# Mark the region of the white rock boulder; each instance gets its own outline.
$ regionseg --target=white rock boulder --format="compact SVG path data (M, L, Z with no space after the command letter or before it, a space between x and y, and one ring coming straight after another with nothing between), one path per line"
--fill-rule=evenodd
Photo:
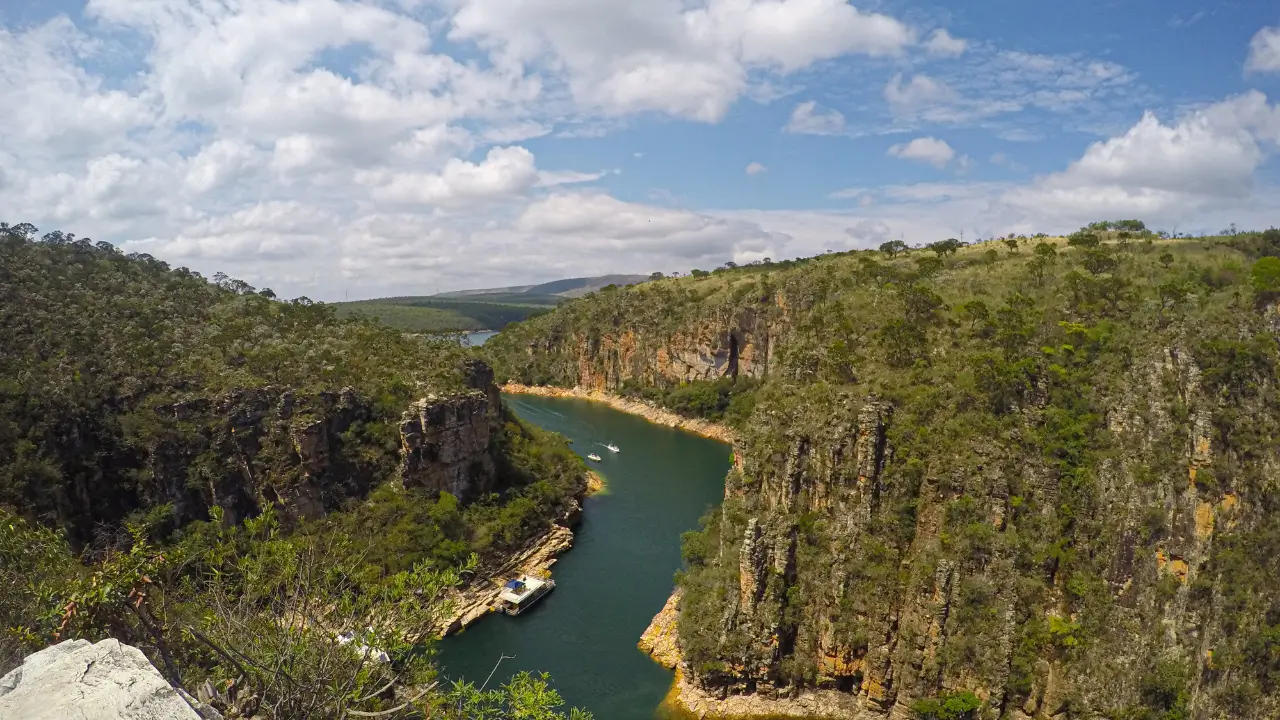
M155 668L140 650L112 638L93 644L85 640L68 640L28 656L20 667L0 678L0 718L7 720L195 720L202 719Z

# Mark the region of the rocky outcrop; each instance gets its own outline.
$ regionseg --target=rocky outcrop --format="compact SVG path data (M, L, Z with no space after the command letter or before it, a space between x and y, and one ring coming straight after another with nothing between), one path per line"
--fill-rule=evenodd
M678 627L679 607L682 591L678 587L668 599L661 610L653 619L642 635L638 644L639 648L648 654L659 664L670 669L677 669L682 659L679 643Z
M465 501L493 489L496 477L495 464L491 449L494 429L493 416L497 414L486 395L478 390L446 397L429 396L412 404L399 425L402 448L401 478L406 487L423 488L431 493L448 492Z
M272 505L285 523L315 519L341 507L347 499L363 497L398 465L405 485L453 493L465 501L496 486L494 437L502 430L501 399L489 367L473 361L462 370L465 389L446 395L431 395L411 404L397 425L384 409L350 389L304 394L279 386L234 390L213 398L196 398L153 408L153 421L170 429L144 451L114 452L94 446L95 438L83 438L81 449L68 451L68 462L81 453L95 457L93 472L78 466L63 473L63 483L23 500L33 515L64 528L77 545L114 539L96 535L112 532L129 513L163 507L169 511L168 527L209 519L216 509L226 524L238 523ZM107 478L135 478L128 483Z
M1002 538L1059 532L1064 490L1043 458L1027 455L1018 438L1035 425L1002 437L977 434L966 439L966 455L949 465L892 466L894 407L875 397L833 399L834 412L817 417L765 407L739 445L743 463L726 480L726 517L740 519L721 522L718 564L733 568L734 586L699 614L719 613L717 669L703 656L700 670L685 663L670 700L697 716L910 717L913 702L954 690L971 690L990 707L1016 718L1058 717L1067 707L1121 708L1141 702L1137 685L1157 657L1198 666L1228 639L1213 623L1213 605L1195 607L1194 592L1213 599L1222 578L1212 567L1216 537L1226 526L1238 530L1261 517L1236 488L1196 481L1224 462L1208 420L1218 400L1204 392L1188 353L1171 350L1153 362L1138 364L1107 402L1109 430L1125 453L1098 462L1089 536L1072 539L1075 547L1095 554L1103 621L1062 611L1081 579L1049 570L1036 605L1016 592L1026 578L1010 558L1000 558ZM1029 621L1066 630L1092 620L1090 645L1081 648L1058 636L1034 656L1019 655ZM1194 718L1228 706L1207 664ZM893 547L895 514L912 510L911 542ZM1151 481L1152 468L1181 467L1181 479ZM1239 717L1267 717L1276 704L1271 698ZM1263 463L1251 471L1268 478L1276 469ZM1181 423L1172 420L1175 405L1186 417Z
M687 418L644 401L627 398L599 390L589 390L581 387L569 388L524 385L517 383L507 383L500 388L505 393L581 399L605 404L619 411L638 416L654 423L687 431L700 436L732 444L738 435L732 428L696 418Z
M632 316L624 323L618 315L612 323L592 314L582 318L569 311L511 328L492 339L491 356L501 358L502 380L531 384L581 388L596 391L615 391L628 382L655 385L733 378L765 378L771 374L780 335L787 329L787 301L767 293L720 297L701 303L689 303L690 298L670 286L652 285L641 292L611 295L609 300L626 304ZM658 307L665 313L679 313L678 322L656 313Z
M112 638L93 644L85 640L68 640L27 656L22 665L0 679L0 717L25 720L184 720L213 720L219 717L217 713L197 702L200 712L166 681L140 650Z

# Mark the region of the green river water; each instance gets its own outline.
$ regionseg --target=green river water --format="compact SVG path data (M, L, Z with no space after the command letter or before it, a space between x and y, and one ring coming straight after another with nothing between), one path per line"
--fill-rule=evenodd
M567 436L581 456L595 451L604 461L590 464L605 477L606 491L586 499L582 523L575 531L575 546L552 567L557 588L534 607L516 618L494 614L441 643L441 664L446 677L465 677L480 685L489 674L500 655L516 656L502 663L490 684L495 687L518 670L547 671L568 706L590 709L597 720L651 720L672 682L672 673L655 663L635 646L648 623L663 606L673 586L673 575L680 565L680 533L697 527L698 517L721 501L731 453L727 445L655 424L596 403L579 400L507 395L504 400L522 419ZM603 448L610 441L621 448L617 455Z

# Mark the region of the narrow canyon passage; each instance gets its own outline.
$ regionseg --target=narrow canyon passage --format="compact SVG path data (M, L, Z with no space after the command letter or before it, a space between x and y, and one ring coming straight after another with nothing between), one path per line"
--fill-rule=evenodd
M721 502L730 453L727 445L655 424L596 403L571 399L506 395L503 400L523 419L569 437L579 455L598 453L604 462L589 464L606 478L606 491L588 498L573 548L552 567L558 588L532 609L516 618L494 614L441 644L441 663L445 677L466 677L482 683L501 655L516 657L503 661L490 684L498 685L520 669L550 672L567 705L586 708L602 720L650 720L671 685L672 675L635 647L640 635L665 602L673 586L673 575L680 565L680 533L695 528L700 515ZM616 455L603 446L612 442L621 448Z

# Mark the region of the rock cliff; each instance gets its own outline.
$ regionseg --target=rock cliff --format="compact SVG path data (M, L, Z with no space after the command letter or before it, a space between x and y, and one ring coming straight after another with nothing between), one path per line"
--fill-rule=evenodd
M140 650L111 638L94 644L84 640L68 640L28 656L22 665L0 679L0 717L16 720L65 720L72 717L81 720L214 720L220 716L213 710L193 699L189 701L169 684Z
M1280 713L1280 654L1280 583L1275 580L1280 394L1272 313L1252 300L1235 270L1249 259L1233 248L1196 241L1172 246L1164 261L1135 248L1055 249L1048 269L1016 254L891 262L869 254L830 258L786 270L741 270L702 280L681 279L575 301L491 344L503 378L597 389L745 372L766 378L750 421L740 435L721 510L686 545L678 615L680 681L671 700L695 714L910 718L949 700L983 717L1270 718ZM673 598L646 635L670 647Z
M627 306L616 317L601 324L600 317L558 313L541 322L555 324L530 333L522 326L498 336L497 350L505 356L503 381L582 388L587 391L614 391L629 382L652 384L713 380L725 377L763 378L769 374L775 346L776 327L786 322L785 304L757 298L734 298L694 304L661 284L643 286L643 292L611 293ZM652 315L659 308L681 313L677 319Z
M84 544L115 527L130 514L164 509L162 523L174 528L191 521L208 519L212 508L219 508L225 523L238 523L272 503L286 522L317 518L340 507L346 499L364 497L378 481L397 472L406 485L450 492L464 501L495 488L495 438L503 428L500 396L488 366L471 362L465 370L466 389L443 395L430 395L410 404L399 419L352 389L308 394L277 386L236 390L209 399L197 398L134 413L139 422L160 423L159 440L145 447L124 447L109 451L92 446L97 439L88 438L65 453L68 463L77 463L76 456L98 454L98 465L93 473L65 472L59 485L36 487L24 503L34 515L67 529L70 538Z

